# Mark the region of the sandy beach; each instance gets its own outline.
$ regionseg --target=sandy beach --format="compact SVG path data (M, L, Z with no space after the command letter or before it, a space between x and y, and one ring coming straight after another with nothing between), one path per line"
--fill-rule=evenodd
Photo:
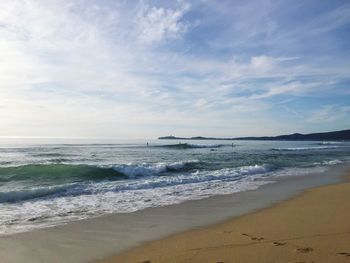
M350 182L326 186L307 190L295 198L278 204L266 209L230 220L224 223L196 230L188 231L159 240L147 243L101 262L105 263L138 262L150 263L167 262L223 262L227 263L264 262L314 263L319 262L350 262L350 211L349 207L350 195Z

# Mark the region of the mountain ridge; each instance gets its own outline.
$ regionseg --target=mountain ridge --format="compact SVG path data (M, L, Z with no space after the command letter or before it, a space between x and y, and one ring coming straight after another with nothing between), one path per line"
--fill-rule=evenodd
M259 136L237 137L228 138L208 137L199 136L189 137L177 137L172 135L168 136L158 137L158 139L162 140L166 139L173 140L261 140L272 141L276 140L295 141L304 141L308 140L315 141L337 141L350 140L350 129L346 129L348 130L343 130L327 132L312 133L306 134L296 133L284 135L272 136Z

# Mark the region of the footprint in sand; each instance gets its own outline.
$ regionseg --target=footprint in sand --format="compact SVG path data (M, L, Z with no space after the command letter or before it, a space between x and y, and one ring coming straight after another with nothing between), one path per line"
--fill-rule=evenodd
M307 247L303 248L297 248L296 251L300 253L309 253L313 251L314 249L310 247Z
M346 256L346 257L350 257L350 253L345 252L341 252L337 254L339 255Z
M251 237L251 240L261 241L265 239L262 237Z
M273 245L276 246L282 246L286 245L286 242L282 242L277 241L273 242Z
M262 237L255 237L251 235L244 233L241 234L241 235L249 237L250 239L256 241L261 241L265 239Z

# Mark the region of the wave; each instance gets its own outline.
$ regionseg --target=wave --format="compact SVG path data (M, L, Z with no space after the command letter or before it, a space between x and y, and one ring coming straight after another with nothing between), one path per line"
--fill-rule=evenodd
M316 145L342 145L343 143L342 142L330 141L324 141L322 142L316 143Z
M130 166L118 167L118 172L126 174L129 178L133 178L142 175L138 180L132 180L128 182L119 183L115 181L102 181L92 183L88 181L49 186L42 186L38 187L17 189L10 191L0 192L0 203L12 203L41 198L54 198L66 196L68 197L88 195L104 194L108 192L123 192L133 190L139 190L152 189L164 187L172 187L184 185L202 183L214 181L237 181L247 177L265 173L271 171L271 167L264 165L245 166L233 168L227 168L210 171L195 171L187 174L182 173L172 176L158 176L150 178L145 175L151 176L164 173L168 171L178 171L184 168L190 162L177 162L175 163L158 165L146 167L141 166Z
M14 202L3 204L3 208L7 211L7 217L0 218L0 234L6 234L22 232L37 228L53 226L80 219L84 219L110 213L129 213L149 207L164 206L183 202L189 200L203 199L211 196L227 194L255 189L269 181L254 180L256 174L258 178L260 173L270 169L266 166L255 165L209 171L195 172L187 174L182 173L172 176L143 177L137 180L132 180L121 183L120 181L98 182L92 184L82 183L72 186L70 190L51 189L53 193L48 193L49 198L40 198L45 190L36 188L34 192L14 193L8 193L7 200L11 194L12 202L16 199L24 201L19 203ZM29 201L30 194L34 199ZM244 174L253 176L242 176Z
M140 176L151 176L158 175L163 173L181 171L186 170L190 170L194 164L198 163L200 161L194 160L190 160L188 161L182 161L170 163L143 164L137 165L131 164L115 166L112 168L116 171L127 176L127 177L132 178Z
M78 156L74 154L58 153L49 152L47 153L34 153L31 155L35 157L54 158L62 158L60 157L65 158Z
M298 147L282 148L272 148L273 151L305 151L312 150L316 150L333 149L341 147L339 146L315 146L313 147Z
M271 166L265 165L254 165L252 166L245 166L238 168L238 171L243 175L248 175L260 173L265 173L270 171L274 169L271 168Z
M336 159L336 160L325 161L321 164L326 165L334 165L343 163L343 161L339 160Z
M95 166L81 165L55 164L38 164L36 165L24 165L12 167L0 167L0 182L19 181L26 181L28 180L41 183L58 181L69 182L79 181L89 179L93 180L96 179L103 179L114 178L123 175L111 168L103 168Z
M225 146L224 144L201 144L183 143L179 143L177 144L162 145L154 146L155 147L160 147L176 149L188 149L205 148L219 148Z
M312 164L314 165L329 166L340 164L344 163L344 161L336 159L332 160L320 162L316 162Z
M194 165L199 162L196 160L191 160L187 161L182 161L170 163L140 164L126 164L102 166L82 165L58 164L25 165L13 167L0 167L0 182L21 181L25 180L36 181L41 183L50 182L60 182L65 183L89 180L115 180L129 178L134 178L138 176L152 176L170 172L187 171L195 168Z
M192 174L194 175L198 175L199 176L195 179L200 179L200 181L223 180L239 180L243 178L247 178L250 176L265 174L274 170L275 169L271 166L267 165L253 165L249 166L244 166L232 168L225 168L217 170L211 171L198 171Z
M215 170L198 170L188 173L179 173L174 175L153 177L151 178L144 177L136 181L132 181L129 183L123 186L112 187L114 192L114 190L123 191L130 190L153 189L163 187L178 186L190 184L204 183L214 181L220 182L221 181L237 181L252 176L265 174L274 170L272 167L265 165L253 165L251 166L245 166L233 168L226 168Z
M69 187L65 185L63 186L39 187L30 189L24 189L9 191L4 192L0 192L0 203L9 203L35 199L57 194L62 194L69 191Z
M277 171L272 174L270 178L278 177L293 176L291 177L298 176L304 176L309 174L313 174L317 173L317 174L325 172L327 169L326 167L319 163L315 163L316 166L306 167L287 167Z
M22 232L31 229L61 224L71 221L102 215L108 213L129 213L149 207L164 206L183 202L189 200L196 200L218 195L230 194L255 189L265 184L275 182L275 177L303 175L312 172L321 172L320 167L279 169L274 166L263 164L252 165L212 170L193 171L189 173L176 173L171 175L148 177L144 176L136 180L89 182L61 185L47 189L43 188L36 188L31 190L13 191L5 193L0 197L1 201L9 201L2 205L7 212L7 217L0 218L0 233L9 233ZM167 164L181 170L184 164L174 163ZM163 171L169 168L163 168L159 171Z

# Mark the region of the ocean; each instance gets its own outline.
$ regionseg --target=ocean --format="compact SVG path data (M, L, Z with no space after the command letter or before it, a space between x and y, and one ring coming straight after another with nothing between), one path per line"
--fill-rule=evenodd
M326 142L306 141L300 142L278 141L214 141L134 140L121 140L110 142L98 142L40 143L9 143L3 140L0 145L0 235L13 234L67 223L72 221L100 216L112 213L129 213L150 207L165 206L183 202L256 189L265 184L273 183L286 176L297 176L326 171L330 167L350 160L350 142Z

